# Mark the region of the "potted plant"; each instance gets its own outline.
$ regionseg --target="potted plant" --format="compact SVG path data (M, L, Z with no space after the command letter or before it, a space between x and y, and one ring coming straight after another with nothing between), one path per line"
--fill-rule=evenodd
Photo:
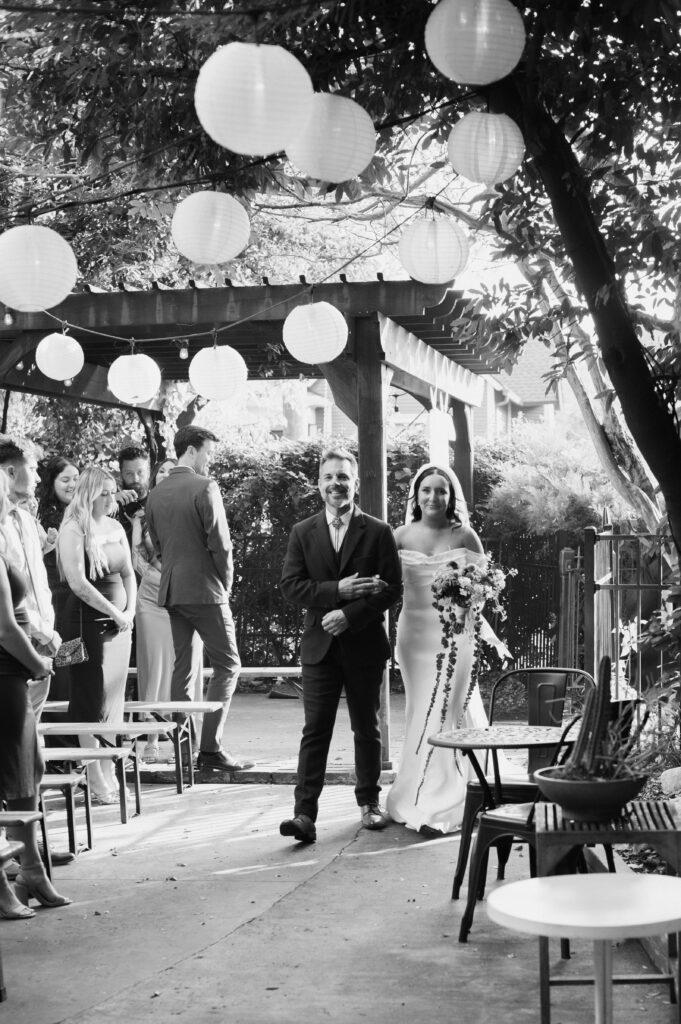
M645 731L650 717L650 709L643 700L611 702L611 661L605 656L600 663L597 687L587 693L580 729L569 756L562 764L538 770L533 774L542 796L561 806L566 817L581 821L600 821L619 816L625 805L637 796L647 781L653 763L659 759L661 749Z

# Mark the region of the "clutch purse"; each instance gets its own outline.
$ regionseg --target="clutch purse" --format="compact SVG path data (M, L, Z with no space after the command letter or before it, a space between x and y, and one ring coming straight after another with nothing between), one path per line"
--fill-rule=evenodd
M78 637L63 643L54 656L54 666L58 668L76 665L88 661L89 657L82 637Z

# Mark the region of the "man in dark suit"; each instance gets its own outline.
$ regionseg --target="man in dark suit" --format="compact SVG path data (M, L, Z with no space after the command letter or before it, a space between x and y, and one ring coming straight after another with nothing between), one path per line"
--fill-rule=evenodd
M222 498L217 483L206 476L216 436L206 429L192 425L181 428L175 435L174 443L178 464L163 481L149 492L146 509L148 530L162 562L159 603L167 608L171 622L175 659L171 688L171 700L193 700L193 678L191 642L195 631L200 635L213 670L205 698L222 702L222 709L204 715L198 762L199 766L235 772L252 766L253 762L239 761L221 748L222 733L241 667L229 601L233 577L232 545Z
M281 822L280 833L302 842L315 842L318 801L323 785L328 753L341 692L345 689L355 747L356 795L364 828L382 829L389 821L379 804L381 761L381 738L379 725L380 687L390 648L383 622L385 611L399 599L401 591L401 569L393 534L386 523L364 514L354 503L358 482L357 462L352 454L342 449L325 451L320 462L319 490L326 507L322 512L294 526L290 536L281 579L281 590L289 602L306 608L301 654L305 722L300 746L293 818Z

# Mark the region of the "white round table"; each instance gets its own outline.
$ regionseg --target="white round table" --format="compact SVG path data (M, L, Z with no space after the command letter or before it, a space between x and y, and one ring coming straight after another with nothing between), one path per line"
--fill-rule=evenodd
M486 903L489 919L511 929L544 937L578 937L592 939L594 949L595 1024L612 1024L612 940L662 934L681 930L681 878L656 875L624 875L599 873L587 875L569 875L534 878L503 885L491 892Z

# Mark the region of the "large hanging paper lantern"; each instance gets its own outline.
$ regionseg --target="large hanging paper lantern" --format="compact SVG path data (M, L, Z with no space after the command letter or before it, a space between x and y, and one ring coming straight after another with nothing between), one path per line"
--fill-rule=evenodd
M429 218L409 224L402 234L399 244L399 257L402 264L412 278L424 283L443 283L451 281L463 270L468 259L469 246L466 234L456 223L449 219L441 217L433 219Z
M74 377L82 370L84 363L84 355L82 347L77 340L63 333L52 333L43 338L38 345L35 352L35 359L39 370L46 376L54 380L63 381Z
M520 60L525 44L525 31L522 19L516 7L507 0L440 0L428 19L425 30L425 47L430 60L443 75L459 83L482 85L501 79L510 73Z
M51 308L63 302L74 288L78 274L77 262L71 246L54 230L40 225L22 225L10 229L0 235L0 300L12 309L24 312L34 312Z
M236 199L224 193L206 191L190 195L180 202L176 208L171 225L171 232L174 242L181 254L196 263L219 264L234 259L245 247L250 237L250 223L247 213Z
M286 348L292 356L300 362L312 364L321 364L333 361L344 350L348 336L348 327L344 316L338 309L329 303L323 301L295 307L287 316L283 325L283 340Z
M193 358L189 366L188 374L190 383L196 392L205 398L219 401L232 398L245 388L248 375L246 363L239 352L227 345L202 348Z
M161 383L161 375L160 370L156 362L148 356L141 353L134 353L117 357L109 368L107 381L109 389L119 400L128 404L139 404L148 402L156 395Z
M360 174L372 160L376 144L376 132L370 116L354 101L344 97L323 93L314 93L308 117L300 133L286 144L286 153L292 163L307 176L331 183L343 182Z
M311 79L304 67L294 56L279 46L232 42L217 50L202 66L196 83L194 101L197 114L202 127L215 142L234 152L247 155L266 156L284 149L290 138L297 134L308 115L313 93Z
M522 133L514 121L505 114L494 114L479 112L472 112L464 116L451 130L448 141L448 157L455 170L471 181L484 183L489 186L502 182L515 173L522 161L525 151Z

